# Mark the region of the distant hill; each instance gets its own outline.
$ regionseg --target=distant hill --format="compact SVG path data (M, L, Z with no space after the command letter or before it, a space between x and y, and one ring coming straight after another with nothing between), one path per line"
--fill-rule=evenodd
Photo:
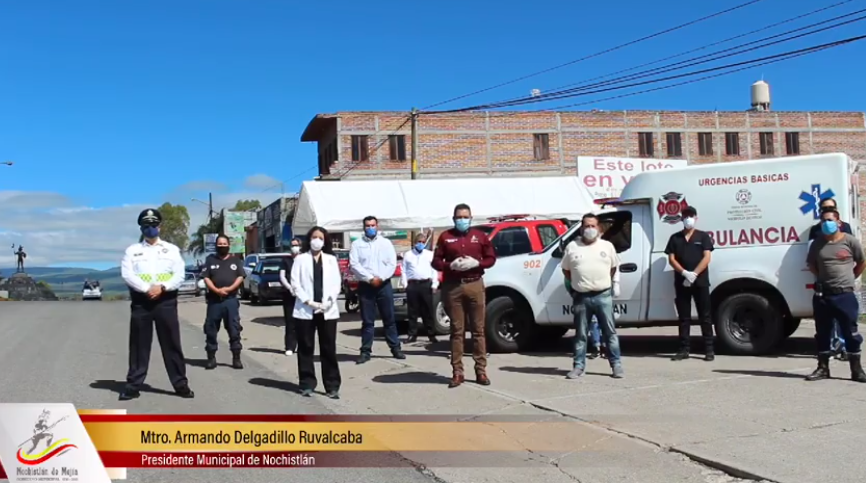
M127 293L127 288L120 275L120 266L106 270L97 270L82 268L36 267L27 267L25 272L37 281L42 281L50 285L53 291L59 296L73 294L80 295L85 279L99 281L105 295ZM0 277L8 277L17 271L13 268L1 268Z

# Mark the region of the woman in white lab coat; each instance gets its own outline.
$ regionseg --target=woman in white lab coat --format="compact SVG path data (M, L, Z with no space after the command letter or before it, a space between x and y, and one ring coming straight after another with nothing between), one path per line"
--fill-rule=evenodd
M319 337L319 348L323 382L327 396L333 399L339 399L341 378L336 351L337 324L340 314L337 302L341 289L341 275L337 258L333 254L331 241L326 229L314 226L308 233L303 245L302 253L295 258L291 271L291 286L296 298L293 313L295 319L298 338L298 359L299 385L303 396L310 397L317 385L314 363L314 347L316 332Z

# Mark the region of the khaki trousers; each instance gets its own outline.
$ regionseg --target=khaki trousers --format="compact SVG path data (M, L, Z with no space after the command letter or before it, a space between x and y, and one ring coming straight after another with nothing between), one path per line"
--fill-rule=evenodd
M486 354L485 321L485 288L483 282L481 279L467 283L451 282L444 282L440 288L442 292L441 298L444 308L450 319L451 329L451 362L454 374L464 374L463 358L466 328L464 324L468 321L473 340L473 356L476 374L486 374L487 359Z

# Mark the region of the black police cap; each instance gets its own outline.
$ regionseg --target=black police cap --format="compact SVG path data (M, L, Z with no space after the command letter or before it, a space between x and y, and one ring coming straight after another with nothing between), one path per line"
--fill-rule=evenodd
M141 212L138 217L138 223L140 226L149 225L157 225L161 223L162 219L162 215L158 210L154 209L146 209Z

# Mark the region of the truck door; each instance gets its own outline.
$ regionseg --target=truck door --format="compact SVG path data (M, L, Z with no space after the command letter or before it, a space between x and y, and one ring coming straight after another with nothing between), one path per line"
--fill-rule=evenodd
M649 248L649 241L646 234L645 226L648 210L647 205L635 205L622 208L618 211L599 215L601 225L604 230L603 238L611 242L616 249L620 258L620 266L619 270L621 295L614 298L614 317L617 322L637 322L643 320L643 285L645 278L647 253Z

